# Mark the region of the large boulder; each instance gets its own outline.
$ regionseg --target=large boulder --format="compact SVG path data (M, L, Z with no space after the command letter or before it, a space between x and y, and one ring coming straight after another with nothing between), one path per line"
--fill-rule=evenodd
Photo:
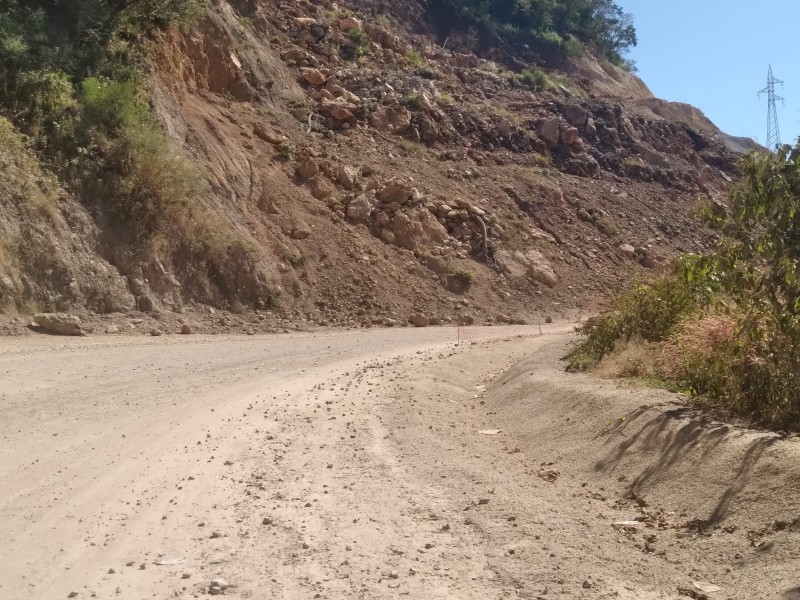
M360 31L363 29L363 25L361 21L355 17L349 16L338 21L338 26L342 31L347 32L354 30Z
M560 139L560 128L559 119L552 117L542 121L539 125L538 132L541 138L550 150L555 150L559 147Z
M321 86L326 82L327 78L320 70L312 68L306 68L302 70L302 76L305 81L314 86Z
M624 243L619 246L619 250L628 258L633 260L636 258L636 254L635 247L628 243Z
M395 238L395 243L399 246L409 249L413 249L418 246L418 241L425 235L420 222L411 218L408 214L400 212L396 215L392 221L390 226Z
M525 253L528 262L527 267L527 273L528 277L549 287L554 287L558 282L558 278L551 265L541 253L532 250Z
M381 132L399 135L404 133L410 129L411 125L411 113L405 106L380 106L370 117L370 125Z
M307 186L308 190L315 199L322 200L332 195L336 191L333 185L321 174L318 174L308 181Z
M390 50L399 51L403 49L405 44L403 42L398 36L382 26L372 23L368 23L366 26L366 30L371 40L378 44L382 47Z
M427 327L430 323L430 319L423 314L419 313L412 316L409 320L411 324L418 328Z
M575 145L580 139L579 130L574 127L570 127L564 129L561 134L561 141L564 145L571 146Z
M449 234L447 230L430 211L424 208L419 208L416 213L426 239L435 244L441 244L448 240Z
M498 263L505 271L514 276L521 277L526 277L550 287L555 286L558 282L558 277L547 259L538 250L529 250L525 251L498 251L496 258Z
M33 321L40 327L46 331L57 335L72 336L79 336L86 335L81 320L76 316L63 313L40 313L33 316Z
M578 105L569 105L564 108L563 114L566 120L572 125L579 128L583 128L586 124L588 119L588 114L585 109Z
M313 158L309 157L302 162L298 165L296 172L298 176L303 179L309 179L315 176L319 171L319 166Z
M352 190L356 185L358 181L358 171L354 168L346 166L342 166L336 173L336 179L339 184L347 190Z
M320 111L338 121L355 121L354 112L357 108L357 106L343 98L339 97L332 100L327 99L323 99L320 104Z
M358 223L366 221L371 215L373 208L373 201L368 195L362 194L357 197L348 204L346 213L348 218L353 221Z
M387 204L397 203L401 205L405 204L411 199L413 192L413 188L402 180L396 179L392 179L387 182L377 191L376 196L380 203Z

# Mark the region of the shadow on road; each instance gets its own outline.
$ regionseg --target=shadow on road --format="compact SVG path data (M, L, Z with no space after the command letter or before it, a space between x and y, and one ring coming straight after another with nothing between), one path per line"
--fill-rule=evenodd
M638 408L605 429L598 437L609 437L607 444L611 447L607 454L594 465L597 471L608 474L613 473L625 457L631 453L656 456L631 482L627 491L631 494L639 495L652 480L668 477L670 468L685 460L702 463L714 453L722 443L743 432L730 425L722 424L690 408L673 403L656 405L646 405ZM732 503L748 482L756 465L766 450L782 438L764 435L753 439L747 447L736 470L732 472L728 486L717 502L716 507L704 521L704 527L712 527L724 520Z

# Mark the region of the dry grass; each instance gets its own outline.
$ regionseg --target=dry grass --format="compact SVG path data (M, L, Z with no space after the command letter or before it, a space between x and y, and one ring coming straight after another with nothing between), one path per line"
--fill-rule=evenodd
M658 347L641 339L632 339L632 340L619 344L617 349L606 357L592 369L592 373L602 378L610 379L629 378L644 378L651 379L659 376L659 371L657 365Z
M427 147L422 144L409 140L401 138L401 139L396 140L396 144L402 151L404 155L408 157L419 158L425 157L427 155L428 151Z
M659 353L658 361L659 367L664 376L673 379L681 379L686 377L688 370L694 370L713 356L718 358L722 354L718 351L735 339L736 319L726 315L712 315L695 321L691 321L683 325L679 332L669 338L662 346Z
M6 119L0 116L0 162L3 172L3 179L0 183L0 194L16 201L16 205L31 218L46 217L53 223L58 216L58 203L57 182L52 175L44 172L30 150L26 138Z

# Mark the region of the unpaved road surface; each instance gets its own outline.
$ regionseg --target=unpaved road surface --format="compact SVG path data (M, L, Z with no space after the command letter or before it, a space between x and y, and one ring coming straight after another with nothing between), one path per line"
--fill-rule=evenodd
M249 337L32 339L0 341L0 597L5 599L116 598L130 599L207 597L212 579L226 580L225 597L264 599L417 598L421 599L554 598L800 598L800 472L796 440L724 425L686 410L668 393L627 387L564 373L557 361L571 340L562 333L520 338L515 331L493 328L456 347L452 328Z

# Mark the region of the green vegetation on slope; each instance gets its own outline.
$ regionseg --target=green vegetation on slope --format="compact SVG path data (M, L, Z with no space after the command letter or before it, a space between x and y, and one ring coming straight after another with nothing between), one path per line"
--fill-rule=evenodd
M584 46L591 47L615 64L629 69L633 65L623 57L629 48L637 44L637 38L631 15L625 12L612 0L448 0L451 5L464 16L490 27L510 38L524 43L533 42L558 47L571 56L582 54Z
M617 299L612 310L582 327L585 338L569 356L571 368L580 371L597 363L634 339L655 346L656 352L647 352L655 364L640 366L696 397L701 402L773 427L800 430L800 145L794 148L785 147L776 156L752 154L742 162L743 180L731 192L730 212L709 202L704 212L707 222L724 233L714 253L683 256L673 274L651 283L641 285Z
M188 201L196 191L192 182L199 180L189 163L173 148L149 110L145 90L142 49L145 36L158 29L191 22L202 14L203 6L201 0L75 0L67 3L41 0L0 0L0 111L28 136L45 164L84 199L98 197L113 229L126 232L132 243L141 243L155 235L169 206Z
M53 174L67 190L88 207L109 246L117 269L128 276L143 262L163 258L183 277L184 291L211 302L236 298L241 294L237 277L253 265L256 249L251 239L237 232L196 199L206 186L202 171L171 142L149 105L146 53L152 35L167 28L193 25L207 13L207 0L21 0L0 0L0 118L24 135L24 144L45 172ZM274 307L276 297L243 297L243 301L259 300ZM0 151L13 150L0 135Z

